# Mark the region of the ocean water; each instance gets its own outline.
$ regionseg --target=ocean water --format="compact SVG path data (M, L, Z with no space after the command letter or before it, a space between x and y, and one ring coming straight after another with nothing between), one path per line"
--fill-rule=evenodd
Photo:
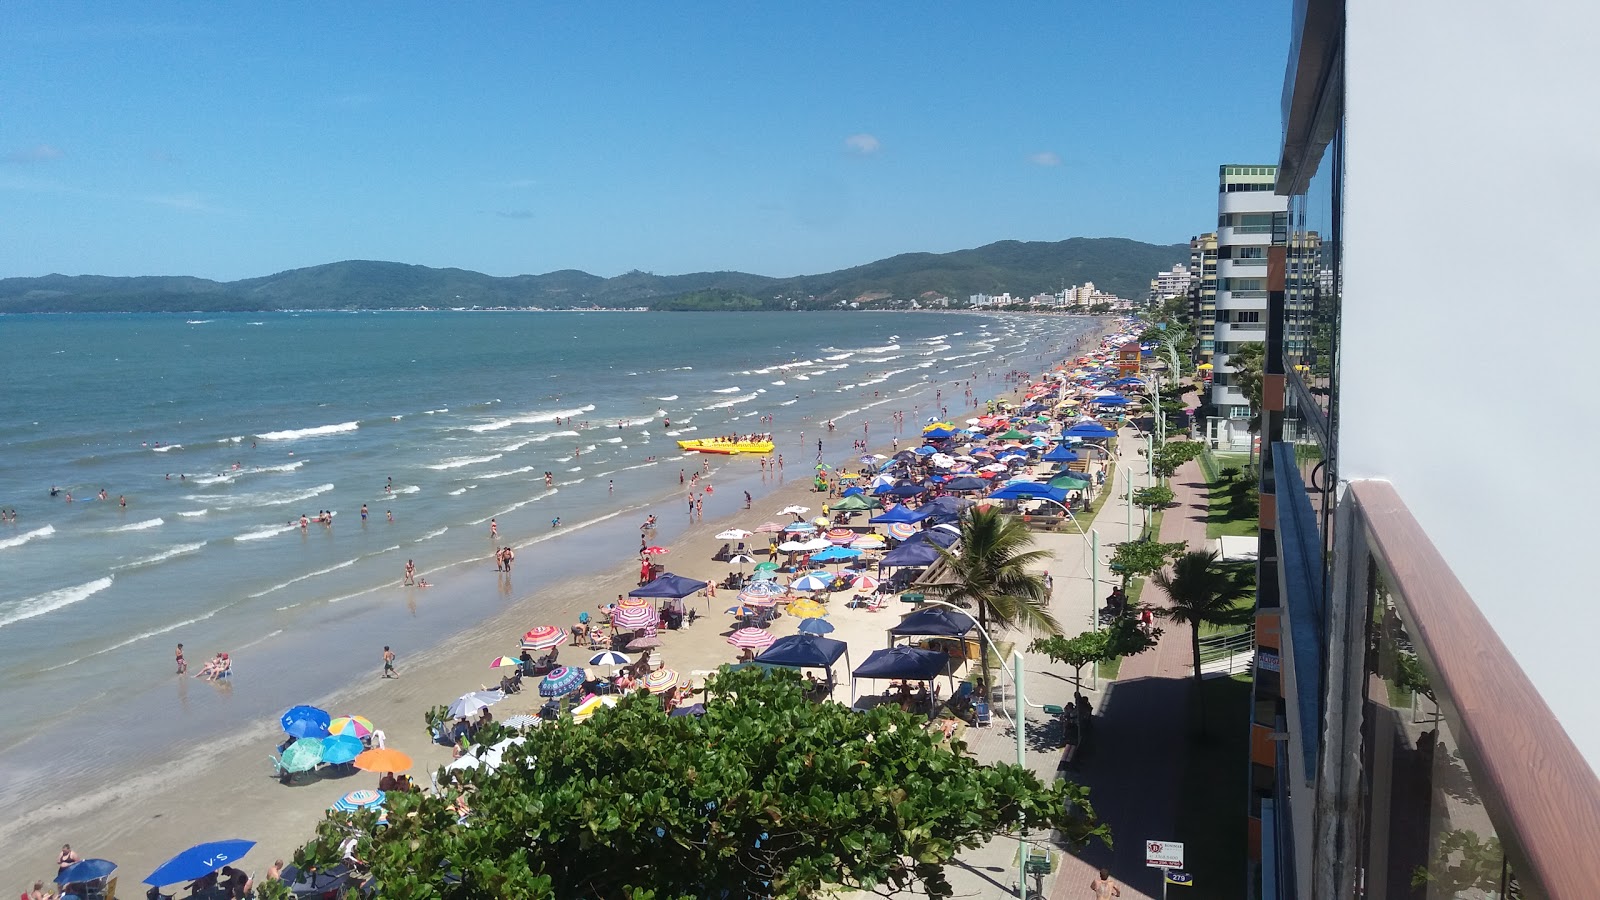
M832 463L852 458L852 439L887 439L895 410L917 423L962 399L956 380L1035 367L1094 327L1090 320L1027 316L860 313L769 314L308 312L271 314L0 316L6 349L0 365L0 506L17 509L20 521L0 528L0 707L9 714L0 738L0 800L20 801L93 770L92 755L60 754L61 740L92 727L100 745L132 759L177 740L205 739L369 674L384 642L416 652L505 607L511 587L450 593L451 586L490 570L488 552L499 543L517 547L516 597L550 581L629 559L646 512L662 514L664 542L682 525L680 469L697 469L702 458L677 451L675 438L774 430L793 478L815 459L817 438ZM713 458L719 516L763 488L755 460ZM173 645L182 641L194 672L214 651L230 651L238 674L228 690L172 677ZM407 559L440 588L423 600L399 583ZM335 513L332 527L297 525L324 508ZM996 379L975 385L985 396L1001 387Z

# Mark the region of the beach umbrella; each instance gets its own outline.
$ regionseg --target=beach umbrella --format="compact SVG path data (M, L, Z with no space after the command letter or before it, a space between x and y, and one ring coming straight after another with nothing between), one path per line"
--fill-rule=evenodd
M778 515L804 515L810 511L809 507L795 505L791 505L779 510Z
M572 716L575 721L586 721L602 708L616 707L618 700L613 696L594 696L575 707L572 711Z
M740 598L741 605L759 609L765 609L775 607L779 601L781 595L755 595Z
M779 568L778 562L767 561L756 564L754 568L755 572L773 571Z
M642 598L660 598L681 599L707 587L707 582L693 579L667 572L647 583L629 592L629 597Z
M807 618L800 622L798 629L799 633L819 635L826 634L834 630L834 626L822 618Z
M660 546L648 546L640 552L644 555L651 556L668 554L671 549Z
M858 537L851 544L851 548L865 551L870 550L882 549L886 544L882 537L876 534L867 534Z
M789 604L787 610L790 615L802 619L819 617L827 615L827 607L810 599L802 599Z
M287 772L302 772L311 770L322 761L322 738L300 738L283 753L279 761L281 767Z
M84 859L61 869L55 879L55 884L62 885L97 881L108 876L117 869L117 864L106 859Z
M829 573L811 573L791 581L790 588L796 591L823 591L828 589L833 579Z
M503 699L504 695L497 691L480 691L470 692L461 696L448 707L447 714L455 718L465 718L475 715L484 709Z
M364 717L355 715L347 715L331 720L328 729L330 735L343 735L348 734L360 739L370 738L376 728L372 722Z
M347 793L337 800L331 808L336 811L343 812L351 812L379 807L384 803L386 796L385 791L368 789L359 789Z
M331 764L342 764L352 762L364 749L362 741L352 734L340 734L322 740L321 755L321 761Z
M581 687L586 678L585 670L577 667L558 666L545 675L539 682L538 691L541 696L552 698L569 695Z
M312 706L303 705L292 707L281 716L280 721L284 731L297 738L319 738L327 735L331 717L326 711Z
M746 586L739 594L740 598L748 596L769 596L784 593L784 587L771 582L757 582ZM776 573L772 573L775 577Z
M920 529L915 525L908 523L890 523L887 527L889 535L899 540L905 540L917 533Z
M548 625L541 625L529 630L523 635L520 648L528 650L541 650L550 649L565 643L569 637L565 629L558 626Z
M715 535L715 539L726 540L743 540L751 536L753 532L743 529L736 528L726 530Z
M244 856L255 845L254 841L233 839L205 843L194 846L174 856L144 879L143 883L159 887L174 883L197 880Z
M400 772L408 769L414 764L410 756L400 751L386 748L376 748L362 753L353 761L356 768L371 772Z
M794 540L779 543L778 549L782 552L801 552L805 550L805 542Z
M629 596L623 598L615 604L616 607L625 608L645 608L651 605L649 599L641 596Z
M879 579L867 573L863 572L856 575L851 579L851 587L856 590L871 592L877 590L880 583Z
M677 672L671 668L663 667L648 674L643 683L646 689L652 693L664 693L675 688L679 677Z
M525 714L519 714L508 717L501 723L507 727L520 730L525 728L538 726L543 721L536 716Z
M845 560L859 558L863 552L857 549L838 546L832 546L821 550L812 555L812 562L841 562Z
M786 533L809 533L817 530L817 526L808 522L796 522L787 526L782 530Z
M490 668L517 667L521 665L521 659L505 656L500 656L491 661L489 665Z
M832 544L848 544L854 541L857 536L857 533L847 528L835 528L826 532L825 537Z
M783 524L775 522L767 522L757 527L756 531L762 533L774 533L781 532L785 528Z
M772 569L753 572L749 579L753 583L772 582L776 577L776 572Z
M752 627L745 627L735 631L728 637L727 642L732 645L739 648L762 649L769 646L776 638L764 629Z
M619 652L607 650L591 656L587 661L588 666L607 666L611 667L627 665L631 662L627 656Z
M804 551L813 551L824 550L831 546L831 542L822 537L816 537L803 542L801 546Z
M640 650L662 646L659 638L653 634L635 638L626 645L628 650Z
M747 554L735 554L727 560L728 563L737 565L742 568L745 565L755 562L755 558Z
M697 703L687 706L680 706L675 708L669 713L669 717L704 716L706 712L705 707L703 703Z
M659 615L654 608L647 605L633 607L619 606L612 611L611 622L614 627L621 630L632 630L644 628L659 621Z

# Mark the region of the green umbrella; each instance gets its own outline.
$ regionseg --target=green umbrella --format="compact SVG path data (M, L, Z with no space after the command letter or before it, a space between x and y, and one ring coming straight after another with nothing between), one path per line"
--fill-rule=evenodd
M323 740L319 738L303 738L298 740L283 753L280 760L281 767L287 772L302 772L311 770L321 761Z
M756 564L753 571L774 571L779 567L777 562L767 561Z
M1013 428L1000 435L995 438L999 440L1018 440L1018 441L1031 439L1032 435Z
M1052 479L1049 483L1050 486L1067 490L1080 490L1087 487L1090 484L1088 479L1076 475L1066 474Z
M861 511L881 508L881 504L877 499L861 495L852 495L843 498L832 505L832 509L838 511Z

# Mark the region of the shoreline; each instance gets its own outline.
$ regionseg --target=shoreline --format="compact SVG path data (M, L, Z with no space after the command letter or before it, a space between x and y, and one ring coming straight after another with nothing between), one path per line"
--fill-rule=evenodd
M270 776L267 755L281 736L275 721L254 723L170 763L112 781L65 804L20 811L7 827L8 875L26 883L45 871L52 852L67 840L83 853L115 859L130 876L155 865L187 842L227 832L259 841L247 867L256 872L309 839L325 808L346 791L374 784L377 776L364 773L341 779L321 779L285 788ZM322 697L306 698L334 712L356 711L375 721L389 735L388 745L409 752L417 762L411 773L420 780L450 757L448 748L425 745L422 713L495 679L485 663L514 646L516 635L537 624L571 625L577 615L634 587L637 564L619 553L620 560L517 594L500 610L481 617L423 651L400 657L400 679L384 681L372 676L331 687ZM722 542L712 536L734 525L749 528L775 517L771 512L790 504L818 506L811 491L812 458L797 444L784 479L763 478L755 460L718 460L715 500L721 510L692 525L675 525L660 541L671 548L668 570L714 581L729 569L709 559ZM737 652L726 644L719 596L701 620L679 632L664 632L660 657L682 674L732 661ZM1059 363L1099 344L1104 329L1089 328L1066 347L1045 349L1023 358ZM1015 394L1018 385L999 373L974 384L973 410L989 399ZM609 517L655 513L666 523L674 516L670 499L621 508ZM497 718L535 706L539 698L527 689L496 707ZM589 654L565 646L564 662L581 662ZM743 511L742 492L747 484L756 498L753 510ZM704 615L708 601L695 596L688 601ZM913 419L898 435L916 434L921 424ZM1038 368L1015 358L1001 368ZM110 756L115 751L108 747L89 752ZM447 590L428 595L445 600Z

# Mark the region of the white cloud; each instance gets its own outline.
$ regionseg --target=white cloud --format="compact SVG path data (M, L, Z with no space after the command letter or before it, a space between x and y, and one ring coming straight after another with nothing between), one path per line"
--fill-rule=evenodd
M876 154L881 148L881 142L873 135L866 133L859 133L847 137L844 142L846 150L855 154L864 156Z
M1062 159L1059 154L1052 151L1043 151L1029 155L1028 160L1035 165L1043 167L1056 167L1062 165Z
M40 163L58 160L65 156L64 152L55 146L44 144L40 144L35 146L14 151L6 155L5 160L10 163L19 164L29 164Z

